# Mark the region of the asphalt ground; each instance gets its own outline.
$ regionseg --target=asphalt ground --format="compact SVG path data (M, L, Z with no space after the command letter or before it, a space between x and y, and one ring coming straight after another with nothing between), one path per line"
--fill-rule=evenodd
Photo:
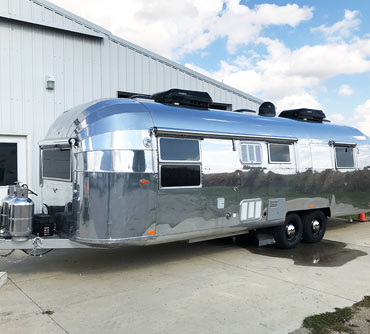
M370 294L370 223L351 224L336 220L330 222L324 241L318 244L301 244L296 250L280 250L272 246L258 247L249 241L239 240L235 242L230 238L193 244L176 243L146 247L103 250L96 249L56 250L40 258L29 258L17 265L0 261L0 271L8 272L8 281L0 290L0 333L49 333L111 333L177 333L254 333L287 333L300 327L304 318L310 315L334 310L334 308L348 306ZM18 251L10 257L15 260L26 256Z

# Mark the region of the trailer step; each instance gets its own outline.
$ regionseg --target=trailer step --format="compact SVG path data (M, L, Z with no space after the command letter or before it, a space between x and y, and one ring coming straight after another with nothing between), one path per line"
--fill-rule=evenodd
M274 238L271 234L259 233L257 233L256 237L257 237L259 245L259 246L263 246L275 244L276 242Z
M229 237L234 237L239 235L248 234L249 232L245 230L241 230L243 231L225 233L221 234L217 234L215 235L202 237L194 238L188 240L188 243L195 243L200 242L217 239Z

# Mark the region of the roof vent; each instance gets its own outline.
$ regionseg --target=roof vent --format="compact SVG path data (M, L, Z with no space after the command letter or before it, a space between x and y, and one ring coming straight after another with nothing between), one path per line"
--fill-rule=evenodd
M153 94L152 97L155 102L169 104L197 107L197 108L208 109L210 105L213 101L209 94L206 92L192 91L188 90L174 89L170 89L170 90Z
M267 102L262 103L259 108L259 115L267 117L275 117L276 115L276 110L274 104L271 102L265 101Z
M280 113L279 117L287 118L302 121L321 123L328 120L325 120L326 116L322 110L311 109L305 108L301 108L299 109L285 110Z

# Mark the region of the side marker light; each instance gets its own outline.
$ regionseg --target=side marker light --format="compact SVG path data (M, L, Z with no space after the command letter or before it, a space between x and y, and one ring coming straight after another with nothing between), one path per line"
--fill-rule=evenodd
M145 185L149 183L149 181L142 179L141 181L140 179L140 184L143 185Z

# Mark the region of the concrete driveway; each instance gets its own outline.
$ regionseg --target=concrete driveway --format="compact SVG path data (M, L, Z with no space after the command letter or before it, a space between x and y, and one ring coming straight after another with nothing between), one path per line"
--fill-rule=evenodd
M347 224L332 220L325 241L316 245L304 245L293 251L280 250L270 247L259 247L241 243L232 243L230 239L192 244L179 243L140 248L109 250L62 250L54 251L41 258L31 258L19 264L7 264L0 261L0 271L8 271L8 281L0 290L0 333L68 333L72 334L91 333L213 333L281 333L285 334L299 327L306 316L350 305L370 293L370 223ZM23 257L22 253L18 252L11 258Z

